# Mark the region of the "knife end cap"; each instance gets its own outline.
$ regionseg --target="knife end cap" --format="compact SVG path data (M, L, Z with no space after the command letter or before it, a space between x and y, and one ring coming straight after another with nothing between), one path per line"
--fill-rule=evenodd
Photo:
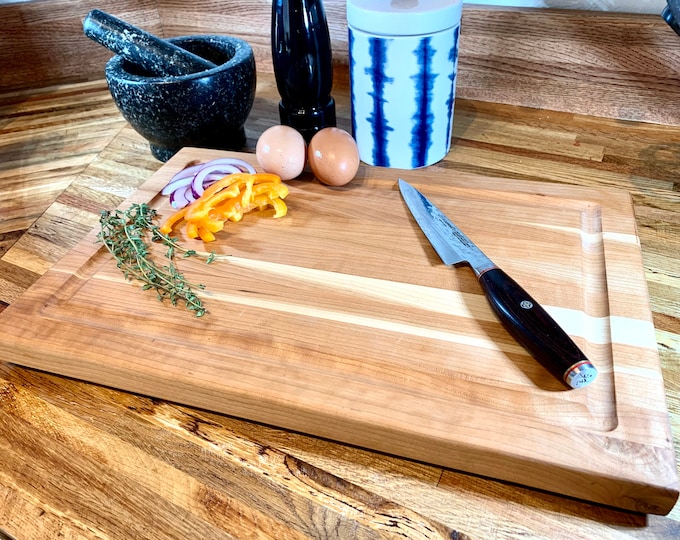
M583 360L570 367L564 374L564 380L568 386L574 389L582 388L590 384L596 377L598 372L595 366L589 360Z

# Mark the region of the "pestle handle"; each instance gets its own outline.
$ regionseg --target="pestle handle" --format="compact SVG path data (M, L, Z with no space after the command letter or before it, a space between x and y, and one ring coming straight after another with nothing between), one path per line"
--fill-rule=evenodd
M94 9L88 14L83 23L84 32L86 36L155 76L180 76L215 68L215 64L167 41L161 39L100 10Z

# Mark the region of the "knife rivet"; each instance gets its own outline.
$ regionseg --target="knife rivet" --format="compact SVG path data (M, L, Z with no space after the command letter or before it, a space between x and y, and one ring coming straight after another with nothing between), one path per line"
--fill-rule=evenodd
M521 307L526 310L530 309L533 307L533 303L531 301L525 300L520 303L520 307Z

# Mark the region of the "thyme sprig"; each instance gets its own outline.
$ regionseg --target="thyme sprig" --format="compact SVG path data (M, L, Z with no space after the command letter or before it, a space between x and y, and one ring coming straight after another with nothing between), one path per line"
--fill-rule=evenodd
M157 216L157 212L145 203L133 204L125 210L101 211L100 216L100 230L97 237L114 257L125 278L129 280L137 279L142 283L142 290L155 289L160 302L167 298L173 306L183 301L189 310L194 311L198 318L206 314L206 309L193 289L205 289L205 285L190 283L175 265L176 254L181 253L183 258L192 257L204 258L208 265L218 257L214 253L202 252L185 248L178 243L176 239L162 233L153 221ZM149 236L152 242L160 243L167 247L165 254L168 263L160 267L151 257L151 246L146 242Z

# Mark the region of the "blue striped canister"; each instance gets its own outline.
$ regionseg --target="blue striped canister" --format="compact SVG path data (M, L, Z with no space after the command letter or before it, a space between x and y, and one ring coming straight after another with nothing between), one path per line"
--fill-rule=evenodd
M347 5L350 69L351 113L353 135L358 145L361 160L370 165L412 170L439 162L449 152L453 117L462 0L348 0Z

